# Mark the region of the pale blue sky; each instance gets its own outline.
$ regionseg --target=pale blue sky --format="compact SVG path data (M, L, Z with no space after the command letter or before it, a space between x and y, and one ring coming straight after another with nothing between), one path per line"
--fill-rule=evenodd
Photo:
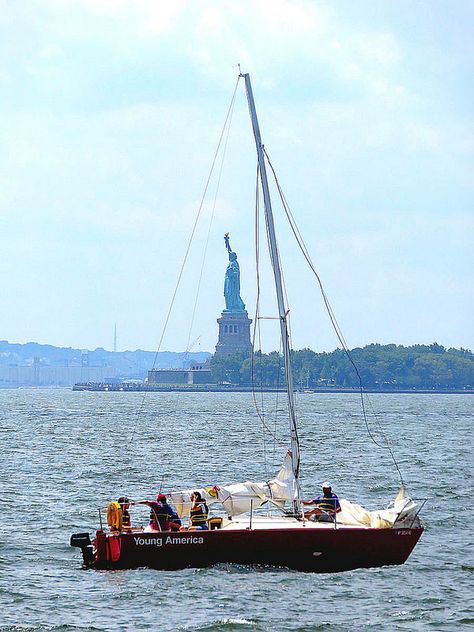
M405 344L437 342L449 346L474 348L473 285L473 102L474 2L466 0L207 1L107 0L0 0L0 228L2 245L0 339L87 348L112 347L114 322L118 323L118 349L156 348L189 234L236 79L238 63L251 74L264 141L351 348L372 342ZM253 234L255 155L244 93L240 85L193 331L188 330L213 201L209 198L162 349L184 350L188 339L200 338L192 350L213 350L217 335L216 320L224 306L222 291L226 260L222 234L228 230L242 269L242 294L252 318L254 309ZM294 348L331 349L337 345L317 291L286 230L278 233L291 307ZM263 315L274 315L273 298L264 299ZM278 345L268 331L263 344L267 350Z

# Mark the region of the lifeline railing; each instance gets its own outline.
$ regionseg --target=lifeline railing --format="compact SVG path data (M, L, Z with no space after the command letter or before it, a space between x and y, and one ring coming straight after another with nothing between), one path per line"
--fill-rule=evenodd
M406 528L412 528L412 527L424 506L429 499L428 496L424 498L408 498L399 511L392 525L395 526L410 502L420 503L415 514L411 518L410 525ZM261 507L254 508L254 499L250 499L249 524L248 529L253 530L254 513ZM335 530L338 526L338 519L337 512L333 514L321 510L322 513L328 516L333 520L327 521L328 525L331 521ZM102 511L106 511L108 506L98 507L100 529L104 530L104 524L102 515ZM291 515L297 519L301 519L303 523L309 520L305 515L302 505L299 514ZM150 511L154 513L157 531L161 532L162 530L156 511L153 507L149 507ZM289 516L285 509L269 499L269 503L273 505L272 509L281 511L285 515ZM144 528L142 524L135 528ZM132 503L135 507L138 503ZM388 508L394 503L390 503Z

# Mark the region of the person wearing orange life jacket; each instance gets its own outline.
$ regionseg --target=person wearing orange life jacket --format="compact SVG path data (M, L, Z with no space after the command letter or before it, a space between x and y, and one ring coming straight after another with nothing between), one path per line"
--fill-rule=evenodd
M322 485L323 494L309 501L303 501L303 505L315 505L314 509L305 512L305 518L321 522L335 522L335 515L342 510L337 495L333 493L331 484L326 480Z
M121 497L116 501L112 501L108 503L107 510L107 523L111 531L129 530L131 528L130 517L128 510L130 506L130 500L126 497Z
M191 495L190 499L192 502L190 513L190 524L189 531L198 530L208 530L208 508L199 491L194 491Z

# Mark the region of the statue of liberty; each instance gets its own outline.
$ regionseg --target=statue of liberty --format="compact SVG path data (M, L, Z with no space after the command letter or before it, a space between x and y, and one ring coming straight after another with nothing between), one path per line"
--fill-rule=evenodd
M245 311L245 305L240 296L240 269L237 260L237 254L232 251L229 241L229 233L226 233L224 237L226 248L229 254L229 263L226 269L224 287L224 294L226 307L226 311L233 312L241 312Z

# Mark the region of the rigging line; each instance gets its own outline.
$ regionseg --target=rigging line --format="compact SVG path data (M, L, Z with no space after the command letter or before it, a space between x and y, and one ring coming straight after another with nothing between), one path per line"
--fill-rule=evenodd
M257 164L256 184L255 205L255 247L256 269L256 294L255 315L253 327L252 338L251 363L252 389L252 395L255 409L263 425L263 410L261 414L257 401L255 389L255 349L258 330L260 345L260 382L262 382L261 375L261 348L260 325L259 309L260 295L260 277L259 254L259 165Z
M252 336L251 363L252 389L252 394L255 408L257 413L260 417L255 391L255 347L257 331L257 323L259 323L260 280L259 259L259 167L257 163L256 189L255 210L255 247L256 269L256 296L255 313Z
M293 348L292 339L292 335L291 320L289 316L289 310L288 308L287 319L287 325L288 337L290 349L290 361L293 367L293 363L291 357L291 351ZM283 267L281 263L280 264L283 290L285 297L286 305L289 306L290 302L289 302ZM296 396L294 399L294 405L295 415L297 415L298 407L298 400ZM298 436L297 437L298 448L299 446L299 441ZM282 351L282 346L280 342L280 348ZM295 434L297 435L297 430Z
M277 379L277 389L275 403L274 432L276 437L277 429L278 417L279 395L280 381L281 373L280 368L281 370L282 343L281 338L280 337L279 352L279 359ZM274 438L273 447L273 461L275 464L276 454L276 442Z
M265 421L266 412L264 395L263 386L263 363L261 351L262 347L261 323L259 319L258 324L258 346L260 350L259 358L260 372L260 404L262 415L261 417L262 421L262 440L264 456L264 466L266 478L268 479L267 443L267 438L265 430Z
M227 124L227 131L224 144L217 182L214 197L211 216L210 220L202 259L200 271L189 328L186 349L186 354L190 353L190 342L194 324L197 307L207 254L210 238L217 202L217 198L220 187L221 180L229 136L236 97L236 90L234 90L233 97L229 108L230 114L226 119L224 126L224 130ZM178 392L177 403L179 400L180 392Z
M355 371L359 382L359 388L364 421L369 436L374 443L378 447L387 449L398 472L402 485L404 485L403 477L388 440L383 430L379 428L385 442L385 446L381 445L375 438L372 433L369 426L365 404L363 387L361 375L349 349L336 318L324 288L320 277L315 268L301 234L279 183L275 170L264 147L264 153L273 175L282 203L284 210L293 233L302 253L318 282L323 299L329 316L335 332L342 346L344 351Z
M388 438L383 428L382 422L381 422L379 413L375 409L372 402L371 398L365 392L365 396L372 413L372 414L376 420L378 429L383 438L388 449L390 450L390 443ZM403 481L402 479L402 484L404 484ZM401 478L401 472L400 475Z
M255 390L255 345L257 334L257 327L259 333L260 347L261 345L261 336L259 312L260 294L260 258L259 249L260 251L259 238L260 233L259 224L259 182L260 170L257 162L256 192L255 209L255 245L256 267L256 280L257 290L255 317L253 329L251 361L252 385L252 396L255 409L265 431L265 428L272 438L281 445L285 445L267 425L264 418L263 411L260 411ZM263 389L262 378L262 354L260 349L260 374L261 389ZM263 400L263 390L261 390L262 398Z
M293 398L293 410L291 410L290 401L290 393L288 387L290 381L291 363L291 359L288 357L288 363L285 359L285 374L286 386L288 394L288 412L290 419L291 432L297 447L298 453L300 455L300 445L297 427L295 422L296 412L296 404ZM277 267L282 270L279 252L277 243L275 256L271 244L268 221L266 221L265 224L268 249L270 254L270 259L274 274ZM279 318L284 319L286 325L285 329L286 331L287 341L284 341L290 346L288 315L288 311L284 316L279 315ZM295 474L297 478L300 464L300 459L298 456L298 461ZM280 322L281 333L280 338L282 337L283 332ZM283 286L283 291L286 298L286 292ZM267 213L267 209L265 207L265 213ZM281 340L281 345L283 345L283 340ZM269 427L267 431L271 432ZM275 262L274 256L277 258Z
M263 385L263 373L264 375L263 366L262 354L261 352L262 346L261 325L259 320L258 327L258 339L260 352L259 355L260 381L260 403L262 426L262 439L264 458L264 467L266 479L269 479L268 472L267 447L267 436L265 431L266 427L265 417L266 413L264 396Z
M268 479L268 468L266 447L265 418L263 394L263 379L261 346L261 332L260 319L258 318L260 305L260 272L259 259L260 237L259 212L259 165L257 162L256 179L255 204L255 247L256 269L256 280L257 288L256 307L252 347L252 393L254 404L262 424L262 439L264 458L264 469L266 478ZM258 330L259 352L260 382L260 409L259 409L255 391L254 368L255 356L254 358L255 341Z
M217 202L217 198L220 187L221 180L229 136L236 97L236 90L235 90L231 101L230 110L230 116L225 120L224 129L227 124L227 129L217 182L214 197L211 216L208 229L202 260L192 313L186 346L186 360L190 351L190 343L197 307L207 254L210 238ZM178 391L176 402L178 403L180 395Z
M404 484L403 477L388 440L376 416L376 420L379 425L379 430L385 442L385 446L380 445L371 432L368 422L366 411L362 381L358 368L353 359L331 306L322 284L320 277L315 269L308 251L290 209L279 183L274 169L267 154L266 153L267 160L273 173L287 217L298 244L304 256L318 281L323 298L325 304L333 327L346 355L351 363L357 375L359 383L359 388L364 421L370 438L379 448L386 448L389 452L399 475L401 483Z
M266 228L267 242L270 254L270 257L273 269L275 269L275 263L278 263L282 280L283 289L286 305L288 305L288 299L284 282L283 266L282 266L279 252L278 243L276 245L276 254L277 262L274 261L272 253L273 251L270 244L270 237L268 225L266 221ZM288 339L288 345L291 351L290 326L288 315L289 311L288 309L284 317L286 324L286 331ZM285 361L285 379L287 383L287 390L288 388L288 373L292 371L291 364L291 352L290 350L289 367ZM300 444L298 431L295 423L293 427L294 438L298 449L298 454L300 451ZM297 413L296 402L293 398L294 412L295 418ZM289 400L288 402L288 413L291 415ZM300 459L298 459L297 471L299 471ZM266 156L265 148L262 146L265 156ZM267 157L267 159L271 168L273 169ZM278 186L275 173L273 173ZM283 341L280 342L283 348ZM276 237L274 237L275 241L276 243Z
M189 346L196 313L198 300L203 276L204 269L210 238L212 225L214 220L217 201L217 197L219 192L223 169L231 126L235 103L236 97L236 91L235 89L229 110L229 114L226 120L227 127L218 176L211 215L202 261L192 314L187 344Z
M233 109L233 105L240 79L240 74L236 82L230 105L229 105L222 130L221 131L208 176L188 242L176 284L170 303L156 352L154 358L152 369L155 368L158 356L164 337L180 284L191 246L204 203L207 192L217 159L229 118ZM129 445L133 441L139 417L143 408L147 392L145 391L138 410L137 411L136 419Z
M260 370L260 402L262 414L262 429L265 467L266 477L268 478L267 442L266 430L270 435L273 440L274 445L277 439L275 430L272 435L272 431L265 421L265 411L264 388L263 382L264 374L264 365L262 355L261 317L259 316L257 325L258 329L259 366ZM260 307L260 226L259 222L260 218L259 195L259 165L257 161L256 199L256 211L255 215L256 221L256 269L258 276L258 283L259 309Z
M227 126L224 145L214 197L211 216L210 220L203 254L199 277L195 297L189 329L186 347L186 355L190 350L190 343L197 307L207 254L210 238L217 202L217 198L220 187L221 180L228 142L235 103L237 90L238 80L234 91L228 113L224 125L225 130ZM180 394L178 391L177 403L178 403Z
M264 457L264 463L266 475L268 478L268 468L266 456L266 444L264 407L263 392L263 377L261 345L261 332L259 314L260 292L260 277L259 254L260 243L259 238L260 231L259 228L259 165L257 164L256 186L255 207L255 246L256 268L256 282L257 290L255 316L253 329L252 342L251 364L252 384L252 396L255 409L262 424L262 429ZM257 394L255 388L255 351L257 336L258 331L259 351L260 387L260 394L261 400L260 407L257 399Z
M363 389L362 380L358 368L353 359L341 329L338 323L320 278L315 268L300 232L298 228L276 176L275 172L267 154L267 159L274 175L283 205L289 222L298 244L305 258L318 281L325 305L334 329L344 351L352 365L358 378L361 397L361 404L364 418L369 436L377 446L382 448L370 431L366 415L365 402L363 396ZM387 448L390 449L387 443Z

